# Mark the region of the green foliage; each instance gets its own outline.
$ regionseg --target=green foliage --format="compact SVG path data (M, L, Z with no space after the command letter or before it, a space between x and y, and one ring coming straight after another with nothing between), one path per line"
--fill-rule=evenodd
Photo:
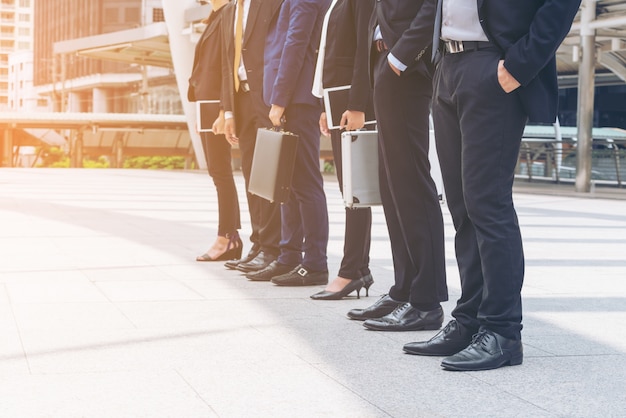
M181 169L185 169L185 157L179 156L141 156L137 157L127 157L124 161L123 168L150 169L163 169L168 170ZM43 151L38 166L43 167L66 168L70 168L70 157L61 148L55 147L51 147ZM96 159L93 159L88 156L83 159L83 168L110 168L110 162L108 156L100 156Z
M51 147L42 152L40 157L40 161L38 164L39 167L56 167L65 168L69 167L70 163L69 157L61 148L57 147Z
M330 160L328 160L324 162L324 165L323 172L327 174L334 174L335 172L335 170L334 161Z
M154 169L185 169L185 158L180 156L167 157L161 156L153 156L151 157L142 156L138 157L130 157L125 159L123 166L125 168Z
M104 156L100 156L97 160L92 160L87 158L83 159L83 167L86 168L109 168L110 164L108 158Z

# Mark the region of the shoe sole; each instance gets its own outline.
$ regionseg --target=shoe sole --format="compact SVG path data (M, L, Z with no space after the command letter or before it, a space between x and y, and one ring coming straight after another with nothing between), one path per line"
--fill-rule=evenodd
M303 283L284 283L276 282L272 281L272 283L278 286L291 287L299 287L310 286L323 285L327 285L328 283L327 281L323 282Z
M497 369L502 367L511 366L521 365L523 361L514 361L510 360L503 363L504 364L493 365L482 367L467 367L450 365L446 365L442 363L441 366L444 370L453 371L481 371Z
M441 353L432 353L420 352L408 350L405 348L403 348L403 351L408 354L415 355L425 356L436 357L444 357L451 356L459 352L457 351L453 352ZM459 350L460 351L463 349Z
M411 327L407 328L407 327L396 328L384 326L381 327L369 325L364 323L364 327L370 330L377 331L395 331L399 332L406 331L410 331L433 330L439 330L443 324L435 325L437 324L430 324L424 325L417 327Z

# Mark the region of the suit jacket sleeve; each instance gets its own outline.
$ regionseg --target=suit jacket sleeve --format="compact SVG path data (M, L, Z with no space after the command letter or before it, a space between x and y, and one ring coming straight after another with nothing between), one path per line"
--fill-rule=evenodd
M528 33L508 48L505 54L505 67L522 86L528 85L554 56L559 46L570 30L572 22L580 4L581 0L546 0L542 6L538 9L530 25Z
M373 11L373 3L368 0L353 0L356 37L357 41L350 94L348 105L348 110L352 110L365 112L370 96L370 92L368 51L371 45L371 41L368 37L369 27L369 21Z
M231 52L234 41L234 17L235 3L231 2L225 6L222 15L222 34L223 38L222 45L222 69L221 73L222 77L221 96L221 108L225 111L233 111L234 80L233 76L234 72L234 52Z
M293 2L291 6L289 23L285 43L283 47L277 74L273 87L271 97L270 104L287 107L297 87L297 81L303 66L305 57L318 15L318 11L319 7L316 0L300 0L302 1Z
M432 36L434 28L434 22L436 11L436 6L437 0L425 0L409 26L391 49L390 53L401 62L408 66L421 59L432 42ZM426 54L426 58L430 60L430 55Z

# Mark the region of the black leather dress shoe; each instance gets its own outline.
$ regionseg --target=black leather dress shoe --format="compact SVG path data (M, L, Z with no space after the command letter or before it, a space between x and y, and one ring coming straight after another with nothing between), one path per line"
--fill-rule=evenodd
M461 351L449 357L444 358L441 365L445 370L464 371L474 371L494 369L506 366L512 366L521 364L523 360L523 346L521 340L508 339L498 334L488 330L482 329L474 336L470 345Z
M403 348L406 353L419 355L432 356L450 356L457 353L467 347L471 342L473 333L460 325L456 320L452 320L438 333L428 341L406 343Z
M328 277L329 275L328 270L318 271L312 271L301 265L299 265L287 273L275 277L270 281L274 284L281 286L299 286L320 285L324 285L328 283Z
M238 268L236 267L240 264L246 263L250 261L256 257L260 251L258 248L253 247L248 253L245 257L235 260L230 260L225 263L224 266L229 269L234 270Z
M353 309L348 312L347 315L350 319L357 320L363 320L380 318L393 312L397 307L402 305L404 302L397 301L393 299L388 295L383 295L379 300L369 307L362 309Z
M268 267L270 263L277 259L275 255L267 253L264 251L260 251L253 259L245 263L241 263L237 265L236 269L246 273L255 271L259 271Z
M249 280L254 281L269 281L273 278L288 272L292 270L294 266L279 263L277 260L274 260L265 268L259 271L250 272L245 275Z
M421 311L413 307L407 302L397 308L391 313L383 317L376 319L369 319L365 321L363 325L370 330L383 331L404 331L427 330L432 330L439 329L442 324L444 316L442 307L429 311Z

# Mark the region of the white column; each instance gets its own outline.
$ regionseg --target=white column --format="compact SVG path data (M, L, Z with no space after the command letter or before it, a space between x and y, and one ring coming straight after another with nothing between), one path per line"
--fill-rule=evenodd
M594 106L596 51L595 40L595 30L589 27L596 17L596 0L583 0L582 5L580 34L582 55L579 67L578 98L577 149L577 165L575 187L576 192L591 192L592 153L592 133Z
M108 89L100 88L94 88L92 92L92 111L95 113L106 113L110 112L109 100L110 98L110 92Z
M82 110L81 103L82 95L79 93L73 92L69 92L68 95L68 102L67 111L70 112L81 112Z
M183 35L182 32L186 25L184 17L185 10L198 5L197 0L163 0L163 6L164 16L168 30L171 55L178 87L182 105L188 124L188 129L199 168L203 169L207 169L200 137L195 128L195 105L187 100L188 80L191 74L193 63L195 45L191 40L190 35Z

